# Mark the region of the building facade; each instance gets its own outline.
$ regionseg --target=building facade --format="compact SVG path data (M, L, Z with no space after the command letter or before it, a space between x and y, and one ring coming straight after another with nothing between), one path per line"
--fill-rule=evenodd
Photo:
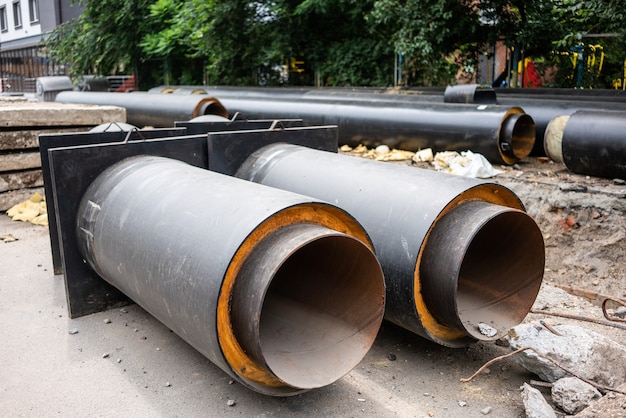
M79 16L81 11L80 5L72 4L72 0L0 0L0 92L35 92L36 77L56 75L64 75L68 72L66 66L54 63L49 59L43 46L43 42L48 34L60 24Z

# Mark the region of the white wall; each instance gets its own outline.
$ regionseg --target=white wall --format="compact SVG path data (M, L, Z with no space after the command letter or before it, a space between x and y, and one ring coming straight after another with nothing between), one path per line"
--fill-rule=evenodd
M28 0L20 0L21 15L22 21L22 26L16 30L13 12L13 8L14 0L0 0L0 7L5 6L7 15L8 31L4 32L0 32L0 42L4 43L17 40L19 39L32 37L41 34L41 26L39 22L42 16L39 16L39 20L35 22L30 23L29 2Z

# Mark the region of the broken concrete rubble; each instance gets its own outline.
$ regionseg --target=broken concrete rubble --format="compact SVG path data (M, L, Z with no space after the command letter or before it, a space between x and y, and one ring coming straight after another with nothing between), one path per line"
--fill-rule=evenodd
M526 383L525 382L521 389L526 416L528 418L556 418L557 416L540 391Z
M570 374L543 357L549 357L563 367L597 384L610 387L614 387L626 381L626 347L613 341L602 335L579 326L571 325L557 325L553 327L560 335L556 334L538 322L532 322L519 325L511 329L508 337L511 349L515 350L525 347L532 347L534 350L527 350L515 358L519 364L528 370L536 374L545 381L554 382Z
M588 407L592 400L602 397L601 393L591 385L575 377L566 377L556 381L552 387L551 391L552 401L561 409L569 414L574 414L579 412Z

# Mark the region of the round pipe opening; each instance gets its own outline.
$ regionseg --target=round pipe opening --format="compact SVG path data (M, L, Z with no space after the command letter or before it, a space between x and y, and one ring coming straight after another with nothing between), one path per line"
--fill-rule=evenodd
M262 240L245 263L235 283L231 297L231 313L233 332L246 355L259 367L289 386L300 389L309 389L325 386L339 379L357 365L365 355L376 337L384 312L384 280L378 260L368 246L355 238L324 227L300 224L281 228ZM244 377L250 372L246 370L234 369Z
M523 320L531 308L537 296L543 275L544 265L544 251L543 238L534 221L526 214L520 211L504 211L487 220L472 239L465 254L459 273L457 296L457 307L459 318L468 334L477 339L489 339L503 334Z
M193 118L200 116L205 115L214 115L221 116L228 119L228 112L218 99L211 97L206 97L201 100L198 104L194 110Z
M424 252L424 265L421 269L423 298L431 313L441 324L479 340L492 340L501 337L512 327L520 323L529 312L537 296L543 277L545 258L543 238L537 225L532 218L522 211L484 202L465 202L454 208L438 222L429 237Z
M301 388L314 388L330 384L352 370L366 354L374 340L382 319L384 287L378 263L372 252L360 242L348 236L334 235L317 239L296 250L280 267L274 276L266 294L260 317L260 347L265 361L271 371L280 379L293 386Z
M503 156L511 158L516 161L524 158L529 155L533 148L536 136L536 129L534 121L528 114L518 113L513 113L506 117L502 127L501 141L500 146Z

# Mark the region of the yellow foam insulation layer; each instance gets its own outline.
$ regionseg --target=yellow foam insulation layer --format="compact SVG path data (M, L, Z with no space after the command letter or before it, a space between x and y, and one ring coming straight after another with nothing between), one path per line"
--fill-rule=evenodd
M373 149L369 149L361 144L354 148L344 145L338 149L342 152L351 152L365 158L381 161L401 161L410 160L414 158L416 154L415 152L395 149L391 149L385 145L381 145Z
M7 211L7 215L14 221L30 222L36 225L48 226L47 209L45 199L41 194L35 193L27 200L17 204L12 207Z

